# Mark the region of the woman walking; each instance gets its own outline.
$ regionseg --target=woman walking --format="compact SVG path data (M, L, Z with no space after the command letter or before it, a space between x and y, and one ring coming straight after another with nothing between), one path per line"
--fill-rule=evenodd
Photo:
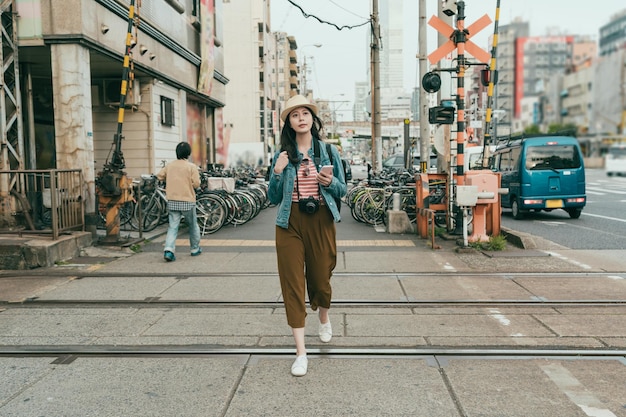
M290 371L295 377L307 374L308 364L305 343L306 294L313 312L319 309L319 337L322 342L327 343L332 339L332 328L329 317L332 292L330 279L336 264L336 231L334 223L340 221L340 213L335 199L343 197L347 190L340 156L335 146L326 147L320 137L322 123L317 114L317 106L299 94L288 100L280 116L284 124L281 134L280 150L274 155L270 174L268 196L272 203L278 205L276 224L276 246L279 276L288 324L291 328L296 347L296 358Z

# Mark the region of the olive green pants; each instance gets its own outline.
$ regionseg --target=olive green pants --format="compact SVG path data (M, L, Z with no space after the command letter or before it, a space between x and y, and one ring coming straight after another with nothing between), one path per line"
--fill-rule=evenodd
M336 262L337 253L336 246L336 232L335 225L332 215L326 206L321 206L315 214L300 213L297 203L293 203L287 229L276 226L276 247L279 275L283 299L288 323L291 328L305 328L306 308L305 295L308 295L310 306L315 311L319 307L330 308L332 292L330 281Z

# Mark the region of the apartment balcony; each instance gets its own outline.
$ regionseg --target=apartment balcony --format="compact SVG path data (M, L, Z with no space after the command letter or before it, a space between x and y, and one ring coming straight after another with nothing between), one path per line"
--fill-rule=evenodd
M293 89L297 89L299 85L299 82L298 77L294 76L292 76L288 79L290 79L290 87Z

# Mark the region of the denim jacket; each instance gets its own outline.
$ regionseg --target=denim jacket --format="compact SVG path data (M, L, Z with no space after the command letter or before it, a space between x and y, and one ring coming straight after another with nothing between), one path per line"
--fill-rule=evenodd
M295 191L295 180L297 173L296 167L291 162L287 165L281 174L274 174L274 167L275 163L281 151L277 151L274 156L269 178L268 197L270 202L279 206L275 225L287 229L292 205L292 196ZM320 193L323 197L326 205L331 212L335 222L340 222L341 218L339 210L333 197L341 198L346 194L347 190L341 158L336 147L331 144L331 151L333 155L333 178L331 184L327 187L319 185ZM321 140L319 149L320 155L320 166L316 166L318 173L322 165L330 165L330 159L326 151L326 147ZM311 148L308 151L308 158L314 161L313 143ZM303 159L303 154L299 152L299 160Z

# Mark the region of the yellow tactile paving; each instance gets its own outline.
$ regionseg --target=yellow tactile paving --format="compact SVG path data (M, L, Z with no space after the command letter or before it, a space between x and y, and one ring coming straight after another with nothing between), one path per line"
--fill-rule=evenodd
M362 247L415 247L414 241L406 240L382 239L378 239L376 240L338 240L336 245L344 247L353 247L357 246ZM275 242L272 240L249 240L227 239L217 239L205 238L201 240L201 246L208 247L238 247L242 246L253 247L273 247ZM189 242L187 239L176 239L176 246L188 246Z

